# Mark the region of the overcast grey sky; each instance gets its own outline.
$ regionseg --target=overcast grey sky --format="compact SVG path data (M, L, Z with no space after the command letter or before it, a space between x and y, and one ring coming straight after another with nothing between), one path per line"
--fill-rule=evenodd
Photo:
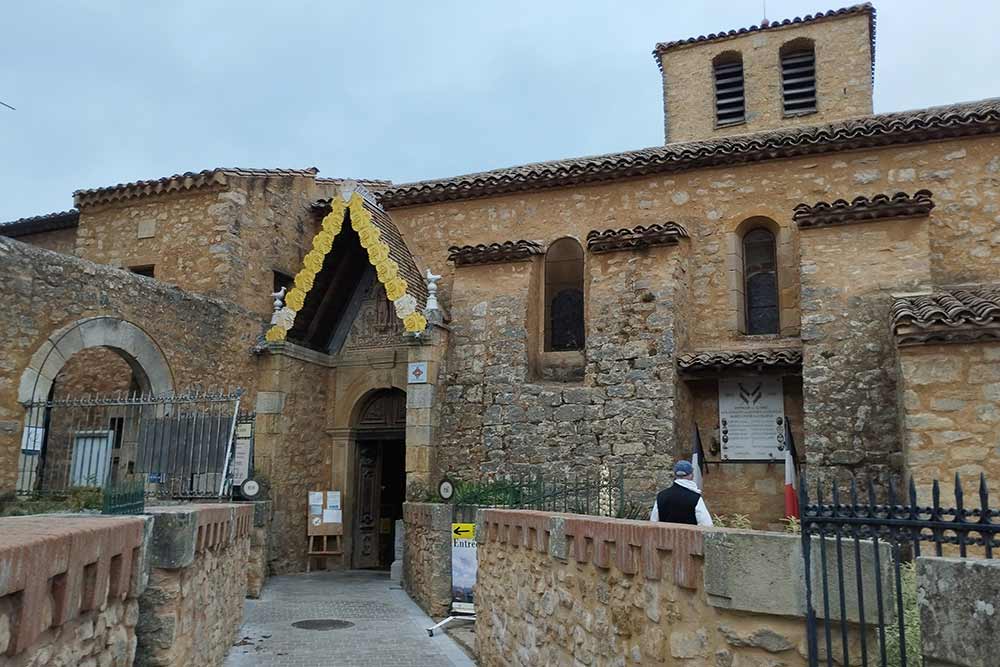
M0 221L71 208L73 190L220 166L320 168L322 175L393 179L398 182L440 177L534 161L646 147L663 143L660 76L650 53L655 43L759 23L761 0L646 1L362 2L321 1L99 0L4 2L0 23L0 99L18 110L0 109ZM877 1L876 113L998 96L1000 2ZM768 18L775 20L845 5L826 1L768 0Z

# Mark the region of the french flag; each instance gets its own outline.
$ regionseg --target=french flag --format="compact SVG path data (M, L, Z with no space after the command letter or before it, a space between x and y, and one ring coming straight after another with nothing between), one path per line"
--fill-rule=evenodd
M707 472L707 465L698 427L695 423L694 432L694 445L691 460L693 468L693 480L698 489L703 489L703 472Z
M784 455L785 481L785 516L799 518L800 514L798 495L796 489L796 482L797 478L796 463L797 457L793 438L787 417L785 420L785 451Z

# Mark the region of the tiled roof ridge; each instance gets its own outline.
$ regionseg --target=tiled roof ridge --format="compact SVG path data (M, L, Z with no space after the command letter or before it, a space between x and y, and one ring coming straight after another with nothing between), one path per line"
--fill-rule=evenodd
M472 245L452 246L448 248L448 260L455 262L456 266L496 263L526 260L535 255L543 254L542 246L536 241L521 240Z
M70 228L77 226L79 221L79 212L76 208L69 210L22 218L11 221L0 223L0 235L11 237L15 237L42 232Z
M743 368L761 366L777 368L783 368L801 366L803 357L801 348L780 348L704 351L677 355L677 367L682 370L706 370L728 368Z
M662 72L661 56L668 51L677 48L690 45L728 39L758 32L814 22L832 18L864 13L869 14L872 74L874 78L875 52L876 11L872 3L867 2L847 7L786 19L705 35L657 43L651 53Z
M844 199L837 199L832 202L821 201L811 205L802 202L794 207L793 220L799 228L811 228L898 217L927 216L935 206L930 189L920 189L912 195L900 191L892 195L878 194L871 197L863 196L856 197L849 202Z
M192 190L215 185L225 185L227 176L238 177L278 177L297 176L314 177L320 171L314 167L303 169L264 169L229 167L221 167L193 172L185 172L155 179L141 180L96 188L78 190L73 193L75 206L79 207L172 192Z
M900 346L916 344L989 341L1000 340L1000 285L974 285L937 290L928 294L906 296L895 299L890 311L891 328Z
M642 248L655 246L676 244L680 238L688 238L689 234L684 227L673 221L662 223L656 223L646 226L640 225L630 229L607 229L603 231L593 230L587 234L587 247L589 251L596 253Z
M853 118L820 125L777 129L699 141L681 142L630 151L534 163L446 178L399 184L388 189L379 197L387 208L442 201L466 199L613 180L713 166L746 163L867 147L903 144L977 134L1000 133L1000 97L985 100Z

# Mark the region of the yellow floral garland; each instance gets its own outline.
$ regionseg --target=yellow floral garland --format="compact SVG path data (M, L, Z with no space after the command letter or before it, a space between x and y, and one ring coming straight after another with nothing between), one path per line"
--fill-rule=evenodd
M346 204L341 196L335 196L331 204L331 211L323 219L320 230L313 239L312 248L303 259L303 267L294 278L294 287L285 295L284 307L296 314L302 309L307 295L312 288L317 274L321 271L326 257L332 249L333 243L342 228L346 212L350 210L351 226L358 234L362 247L367 251L369 262L375 267L377 278L384 288L388 299L395 304L397 316L403 321L405 331L413 333L425 331L428 322L422 313L416 312L416 300L407 294L408 284L399 274L399 265L390 258L390 248L381 238L381 231L372 221L372 216L364 207L363 198L355 192ZM264 338L269 342L285 341L290 323L284 322L271 326Z

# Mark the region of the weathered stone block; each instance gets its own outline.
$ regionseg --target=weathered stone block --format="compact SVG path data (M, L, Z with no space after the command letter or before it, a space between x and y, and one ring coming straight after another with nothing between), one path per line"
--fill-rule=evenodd
M924 658L928 667L992 667L998 664L994 642L986 640L1000 635L1000 561L950 558L922 557L917 560L918 603L920 608L921 638Z

